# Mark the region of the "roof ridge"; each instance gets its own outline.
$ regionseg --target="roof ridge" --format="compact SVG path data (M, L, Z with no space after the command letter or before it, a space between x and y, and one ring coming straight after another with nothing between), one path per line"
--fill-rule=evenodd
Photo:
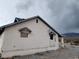
M12 23L7 24L0 27L0 28L6 27L7 25L14 24L14 23L19 23L19 22L26 21L26 20L29 20L34 18L37 18L41 16L34 16L34 17L29 17L29 18L25 19L25 18L19 18L19 19L25 19L26 19L18 22L12 22ZM15 17L16 18L16 17ZM18 17L17 17L18 18Z
M44 20L39 16L33 16L35 17L31 17L21 21L11 23L0 27L0 29L1 29L13 26L14 25L19 24L25 22L32 20L36 18L38 18L43 22L50 28L55 32L61 37L63 37L52 27Z

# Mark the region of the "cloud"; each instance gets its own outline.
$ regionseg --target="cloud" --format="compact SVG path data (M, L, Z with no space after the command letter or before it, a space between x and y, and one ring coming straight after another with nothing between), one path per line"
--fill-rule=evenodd
M1 17L0 22L0 26L4 24L5 24L9 23L13 21L15 17L26 18L31 17L37 15L41 16L45 21L46 21L59 32L61 33L68 32L72 32L70 31L75 32L79 32L79 23L78 25L79 21L79 0L6 0L8 1L4 0L0 0L0 19Z
M18 10L19 13L21 10L26 10L30 8L33 4L32 0L22 0L24 1L20 1L16 6L16 7Z
M54 0L49 3L49 7L51 11L52 15L51 13L51 16L55 15L57 17L56 20L57 22L58 20L58 26L57 24L59 30L61 30L59 28L63 28L62 29L61 31L66 32L75 32L77 31L74 30L79 29L79 6L78 8L79 4L79 1L77 0ZM78 32L79 32L78 30L77 33ZM74 31L72 31L72 30L73 30Z
M59 33L67 32L71 32L71 31L75 32L76 30L74 29L79 29L79 23L78 25L79 21L79 6L78 8L79 4L79 1L77 0L41 0L43 1L39 0L22 0L21 2L16 5L17 10L20 12L18 14L21 18L22 16L25 17L27 16L28 17L36 15L39 15L43 18L49 23L56 29L57 29L57 31L61 32Z

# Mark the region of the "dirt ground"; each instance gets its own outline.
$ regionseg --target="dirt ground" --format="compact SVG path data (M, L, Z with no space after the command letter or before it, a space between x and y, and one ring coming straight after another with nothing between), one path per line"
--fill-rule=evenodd
M79 51L75 51L75 48L64 48L66 49L61 49L54 51L50 51L43 53L39 54L41 55L40 58L41 59L78 59L79 57Z
M30 55L22 57L17 58L17 57L13 59L79 59L79 47L72 47L74 46L70 47L61 48L55 51L51 50L53 51L48 51L40 53L37 53L33 55Z

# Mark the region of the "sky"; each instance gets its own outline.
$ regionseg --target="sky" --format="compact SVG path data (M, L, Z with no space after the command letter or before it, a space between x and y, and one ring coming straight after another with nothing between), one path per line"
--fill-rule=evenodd
M0 26L2 26L6 24L11 23L14 21L15 17L23 18L27 18L39 15L41 17L47 22L55 29L60 33L62 33L75 32L79 33L79 1L77 0L0 0Z

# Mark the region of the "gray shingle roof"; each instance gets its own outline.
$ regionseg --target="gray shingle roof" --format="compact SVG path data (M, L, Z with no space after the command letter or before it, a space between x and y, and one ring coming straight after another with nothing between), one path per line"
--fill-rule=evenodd
M17 19L20 19L18 21L15 21L12 23L0 27L0 36L4 32L5 28L7 28L25 22L35 19L37 18L40 19L44 24L46 24L48 27L51 28L54 32L57 33L59 37L63 37L53 28L45 21L40 16L35 16L27 19L21 19L21 18L17 18ZM15 20L16 20L16 17ZM21 20L21 21L20 21Z

